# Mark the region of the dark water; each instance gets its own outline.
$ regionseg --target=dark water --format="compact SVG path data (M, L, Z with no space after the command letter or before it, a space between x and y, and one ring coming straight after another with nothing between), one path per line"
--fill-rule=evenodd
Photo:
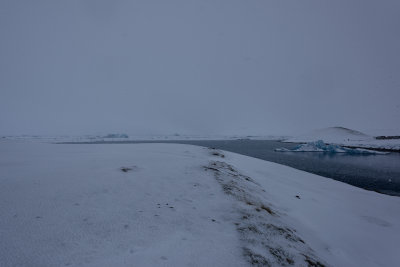
M294 148L297 144L282 143L278 141L254 140L230 140L222 141L161 141L164 143L174 143L189 144L216 148L282 164L312 173L327 177L366 189L392 195L400 196L400 153L392 153L385 155L349 155L340 153L336 154L332 154L319 152L275 152L274 149L282 147L289 148ZM128 143L144 143L142 142L125 142Z

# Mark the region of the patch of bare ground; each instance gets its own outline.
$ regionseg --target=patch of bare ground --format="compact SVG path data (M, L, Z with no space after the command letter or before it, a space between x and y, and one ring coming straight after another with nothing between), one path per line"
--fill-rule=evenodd
M136 166L131 166L127 167L121 167L120 169L121 171L126 173L127 172L134 171L138 170L138 167Z
M225 158L225 155L220 151L214 148L209 148L210 152L211 150L211 155L223 158Z

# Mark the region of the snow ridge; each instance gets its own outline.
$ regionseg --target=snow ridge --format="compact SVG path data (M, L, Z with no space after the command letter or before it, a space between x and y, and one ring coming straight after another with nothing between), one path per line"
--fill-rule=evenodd
M314 251L297 235L296 231L285 225L280 218L280 213L272 209L265 197L265 190L257 183L249 177L241 174L231 165L219 160L212 160L204 169L213 172L215 178L222 187L224 193L232 197L235 201L235 208L237 212L235 225L239 235L242 246L243 255L250 264L256 266L285 266L289 265L320 266L327 266L319 258L315 256ZM212 155L225 158L223 153L212 148Z

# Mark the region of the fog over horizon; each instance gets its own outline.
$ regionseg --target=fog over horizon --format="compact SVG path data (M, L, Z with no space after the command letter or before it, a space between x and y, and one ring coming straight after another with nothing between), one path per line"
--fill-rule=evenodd
M400 129L400 1L393 0L381 1L263 1L259 0L249 1L226 0L216 1L138 1L71 0L67 1L0 1L0 135L27 134L88 134L117 132L133 134L266 134L294 134L331 126L341 126L367 132L374 129Z

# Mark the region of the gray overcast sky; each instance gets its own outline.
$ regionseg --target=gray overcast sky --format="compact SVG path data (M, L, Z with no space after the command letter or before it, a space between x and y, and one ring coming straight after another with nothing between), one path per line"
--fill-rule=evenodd
M311 129L339 125L360 130L380 128L400 128L400 0L381 1L359 0L273 1L261 0L239 1L233 0L105 1L101 0L35 1L1 0L0 6L0 134L82 134L114 132L145 134L181 133L194 134L290 134Z

